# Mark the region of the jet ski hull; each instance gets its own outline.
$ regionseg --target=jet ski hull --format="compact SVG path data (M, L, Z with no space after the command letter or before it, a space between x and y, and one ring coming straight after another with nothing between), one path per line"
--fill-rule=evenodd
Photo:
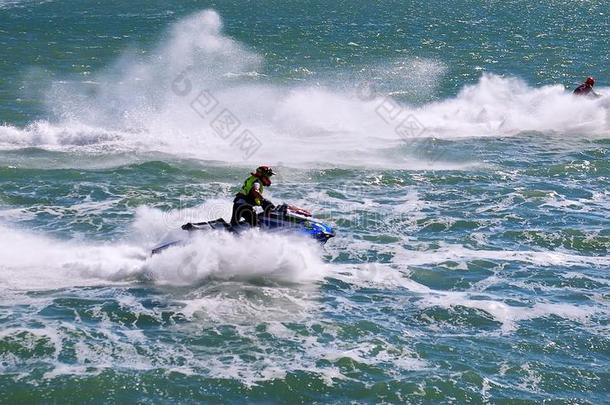
M268 232L276 233L299 234L308 236L323 244L336 235L333 228L320 221L313 219L308 211L292 206L283 205L268 213L262 213L258 214L258 227L262 230ZM228 224L224 219L221 218L211 221L196 223L188 223L183 225L182 229L189 232L200 231L224 231L238 234L239 233L251 229L251 226L243 222L236 225ZM157 254L170 247L186 243L189 240L186 238L161 244L152 250L152 255Z

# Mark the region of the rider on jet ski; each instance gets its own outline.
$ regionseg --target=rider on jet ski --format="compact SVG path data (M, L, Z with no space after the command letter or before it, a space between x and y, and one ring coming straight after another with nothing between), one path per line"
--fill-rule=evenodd
M257 217L253 207L260 206L266 211L276 208L271 202L263 197L263 193L264 187L269 187L271 183L270 177L275 174L270 166L259 166L245 181L241 189L236 195L232 210L231 225L237 225L243 217L246 223L254 227L257 225Z
M586 80L573 91L573 94L578 96L601 97L601 95L597 93L593 90L593 86L595 85L595 81L593 77L588 77Z
M304 209L290 205L283 204L276 207L268 200L263 197L263 188L271 185L270 177L275 174L269 166L260 166L244 183L234 200L231 224L227 223L223 218L209 221L193 223L189 222L181 226L182 230L190 231L223 231L238 234L250 226L259 226L267 232L276 232L306 235L323 244L336 235L335 231L328 225L312 217L311 213ZM182 237L176 240L168 241L152 249L152 254L157 254L173 246L185 245L190 239ZM257 206L262 206L265 212L257 215L253 209ZM242 225L245 221L248 225ZM242 218L246 220L241 222Z

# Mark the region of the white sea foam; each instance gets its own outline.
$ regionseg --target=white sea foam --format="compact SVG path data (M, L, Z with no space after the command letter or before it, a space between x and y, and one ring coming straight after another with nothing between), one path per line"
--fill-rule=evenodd
M340 165L399 167L411 165L419 159L437 158L420 156L410 138L424 136L452 139L476 136L506 136L528 131L588 136L607 135L610 127L608 117L610 106L606 99L590 100L572 97L562 86L531 87L519 79L484 74L477 84L465 86L455 97L418 106L404 104L381 94L363 98L361 92L348 89L357 87L357 83L344 83L335 87L303 83L297 86L279 85L260 81L257 72L263 68L263 58L222 33L222 21L215 11L205 10L175 22L154 50L145 58L129 50L89 84L70 80L52 83L46 93L49 108L55 118L50 121L36 121L22 128L9 125L0 126L0 147L7 148L34 146L51 149L163 151L177 155L239 163L249 158L269 162L290 161L292 165L318 163ZM417 76L424 66L429 78L445 75L443 68L433 69L434 61L406 61L396 74L396 66L387 66L393 75ZM218 135L209 124L225 108L233 114L241 124L234 134ZM397 136L396 130L401 119L411 115L426 129ZM260 148L245 151L237 136L246 128L260 141ZM215 108L209 113L203 113L202 103ZM191 105L196 99L199 104L199 114ZM430 89L435 86L428 82L424 88ZM440 168L450 163L437 162Z
M406 250L400 247L395 247L394 263L409 266L437 263L441 263L449 261L458 261L484 259L501 262L506 261L512 261L533 264L539 266L555 266L559 265L570 266L586 266L590 265L601 266L606 266L610 265L610 258L602 256L589 256L579 255L556 251L520 251L498 250L473 250L460 245L442 245L438 250L418 251Z
M603 308L598 306L582 305L576 305L564 303L559 304L544 302L537 303L532 306L513 306L492 298L486 299L473 299L468 293L460 292L438 292L435 294L428 295L418 302L419 306L425 308L436 306L446 308L461 306L481 310L492 316L494 319L502 324L501 329L502 333L510 333L518 328L518 322L526 320L555 316L574 321L582 324L587 322L590 317L598 313L607 313L608 308Z
M213 235L196 235L185 245L172 248L159 255L150 256L150 251L169 230L178 228L183 219L192 214L185 210L176 210L167 214L155 209L143 208L138 211L132 228L133 236L117 242L99 242L76 240L62 240L7 226L0 226L0 280L6 289L49 289L83 285L128 282L145 279L161 284L184 285L197 285L209 277L246 280L264 278L285 282L297 282L321 279L327 270L316 242L303 237L267 234L256 230L237 236L220 232ZM220 209L213 204L198 207L197 213L207 212L215 215L207 218L197 217L198 220L215 219ZM173 236L184 238L186 233L178 230Z
M23 7L34 6L50 2L51 0L0 0L0 9L21 8Z
M152 257L147 263L148 274L158 283L166 283L174 285L191 285L199 283L210 277L222 279L240 279L244 280L268 277L277 280L288 281L313 280L321 278L325 272L325 266L321 260L314 241L308 241L303 238L273 235L254 230L236 237L231 234L218 232L214 235L195 236L190 243L184 246L174 247Z

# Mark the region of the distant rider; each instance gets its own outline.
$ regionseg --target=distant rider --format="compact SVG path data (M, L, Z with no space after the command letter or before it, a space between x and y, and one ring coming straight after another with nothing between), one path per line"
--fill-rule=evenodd
M257 226L257 220L256 213L254 209L255 206L260 206L266 211L276 208L271 202L263 197L263 193L264 187L269 187L271 183L270 177L275 174L270 166L259 166L245 181L240 191L237 193L233 203L231 222L232 225L237 225L242 218L252 226Z
M584 83L583 83L575 89L573 93L574 95L583 96L587 96L600 97L600 95L593 90L593 87L595 83L595 81L593 77L588 77L585 81Z

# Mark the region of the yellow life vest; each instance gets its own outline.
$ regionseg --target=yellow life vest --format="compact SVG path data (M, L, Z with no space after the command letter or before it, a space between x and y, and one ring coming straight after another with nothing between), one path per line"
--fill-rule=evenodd
M254 183L258 181L259 183L260 189L259 187L259 192L262 196L263 190L264 188L262 183L258 177L252 175L246 179L239 193L247 197L250 196L250 193L254 186ZM255 198L255 205L259 206L262 205L262 199L260 198Z

